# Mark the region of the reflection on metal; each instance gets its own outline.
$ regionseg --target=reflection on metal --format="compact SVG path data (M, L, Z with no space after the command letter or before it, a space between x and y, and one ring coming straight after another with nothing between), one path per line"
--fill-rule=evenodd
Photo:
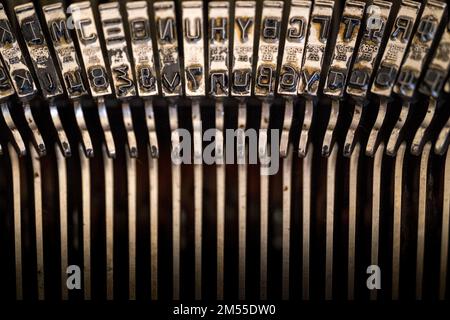
M92 157L94 156L94 152L90 135L86 125L84 115L81 104L79 100L74 100L73 103L74 111L78 127L79 127L81 133L81 137L84 150L86 157Z
M60 270L61 274L61 294L62 300L68 300L68 290L66 282L67 276L66 272L68 265L68 212L67 173L67 169L66 160L61 151L55 143L55 150L57 162L58 170L58 179L59 201L59 213L60 235L60 240L61 268Z
M328 123L325 134L322 147L322 156L327 157L329 156L331 151L333 147L334 133L338 119L339 113L339 106L340 102L337 100L332 100L331 110Z
M181 209L181 168L180 164L174 163L173 158L171 167L172 169L172 263L173 267L172 274L173 287L172 290L172 300L180 300L180 257ZM180 141L178 131L178 118L177 105L170 104L169 107L169 117L171 133L172 149L172 157L177 157L179 154L179 143Z
M386 116L387 106L387 99L381 98L378 112L377 117L373 126L371 130L369 138L367 143L365 152L368 157L373 157L379 145L381 137L381 130Z
M103 129L104 136L108 154L109 157L114 158L115 158L116 154L115 144L110 125L106 107L105 102L103 97L99 97L97 100L98 112L102 129Z
M195 299L200 300L202 296L202 245L203 205L203 187L202 152L202 126L199 100L192 100L192 118L194 133L194 190L194 200L195 222L194 232L195 234Z
M408 117L410 107L410 103L407 101L403 101L402 108L398 119L392 131L388 141L386 149L386 153L390 156L395 156L400 145L403 141L404 130L404 126Z
M412 31L416 20L419 16L419 10L421 6L421 3L409 0L402 0L399 10L396 17L378 69L375 76L374 81L371 88L371 92L381 97L388 98L391 94L404 57L406 53L413 32Z
M31 129L33 137L33 143L37 151L39 156L44 156L46 153L46 148L43 139L34 119L29 102L24 102L23 105L24 112L26 121L28 124L30 129Z
M309 137L309 132L311 127L313 116L313 100L309 99L305 99L305 110L302 128L300 134L299 144L298 149L299 157L304 157L306 156L308 151Z
M22 236L21 213L21 188L20 165L18 156L11 144L8 144L8 151L11 165L12 175L13 204L14 212L14 217L13 221L14 225L14 245L15 267L16 300L23 300L23 285L22 262Z
M450 151L447 151L445 163L444 187L443 192L442 228L441 235L440 267L439 285L439 300L445 300L446 293L447 269L448 262L449 244L449 234L450 212Z
M358 181L360 149L361 149L360 144L357 142L351 154L349 173L349 201L348 226L349 230L348 239L348 268L347 272L348 276L347 287L347 300L354 300L354 292L355 286L354 282L355 276L355 265L356 257L355 259L356 245L356 232L358 205Z
M159 156L159 149L157 136L156 131L155 119L152 101L150 99L146 99L145 102L145 110L146 120L149 137L150 153L151 157L156 158L160 157Z
M360 103L356 103L354 107L353 116L348 130L346 136L344 144L343 154L346 158L351 156L356 143L357 143L357 139L356 136L358 128L360 124L363 107L364 106Z
M313 146L311 143L308 147L309 151L306 156L303 160L303 166L302 171L303 177L302 186L303 190L302 195L303 195L302 204L302 213L303 229L302 236L303 234L302 243L302 264L303 262L302 269L303 278L302 289L302 299L309 300L310 292L309 284L310 282L310 231L311 223L310 225L311 217L311 180L312 168L313 150Z
M428 191L427 189L429 160L432 146L431 142L427 142L424 147L421 157L420 165L419 188L418 220L417 235L416 271L416 300L422 300L423 275L424 261L425 239L426 221Z
M432 121L434 117L436 109L436 101L434 98L430 98L429 101L427 112L420 126L417 130L411 145L411 153L416 156L419 156L422 150L427 138L429 128Z
M158 300L158 192L159 188L158 183L158 158L154 158L151 149L149 145L148 150L149 190L150 195L150 247L151 269L151 300Z
M32 162L33 173L34 199L34 210L36 246L37 270L37 280L38 300L44 300L45 296L44 275L44 253L43 232L42 189L41 166L38 153L30 143L29 150L30 148L30 155Z
M442 129L436 141L435 146L435 153L439 155L442 155L447 151L450 140L450 117Z
M241 160L238 165L238 193L239 237L239 270L240 286L243 280L243 289L241 285L241 288L239 297L241 300L245 299L245 277L246 267L245 263L246 259L246 246L247 224L247 173L246 156L245 137L244 132L239 132L237 145L238 147L237 154L240 160ZM245 104L239 103L238 124L238 128L245 130L246 122L246 108Z
M122 104L122 110L123 120L125 127L127 135L128 149L129 153L132 158L137 158L138 154L138 151L136 137L133 126L133 122L132 115L129 103L128 101L123 101Z
M281 136L280 145L280 156L283 157L283 158L287 156L290 131L293 119L293 100L291 99L286 99L285 104L284 119L283 124L283 128Z
M84 300L91 300L91 185L90 162L84 153L81 144L79 150L81 169L81 181L82 187L81 191L82 203L83 238L83 258Z
M378 265L379 257L380 216L381 196L381 177L383 157L385 147L383 142L377 148L373 162L372 195L372 203L371 238L371 265ZM370 300L377 300L377 290L371 290L370 295Z
M300 80L298 92L299 94L311 96L317 96L319 87L321 71L331 27L331 22L333 14L334 1L326 0L319 0L314 2L309 25L308 36Z
M338 149L338 144L335 144L332 149L330 156L327 160L327 174L326 205L326 249L325 272L325 300L331 300L333 296L333 254L334 232L335 194L336 166Z
M403 183L403 168L406 148L406 144L404 141L397 150L395 161L394 186L394 206L393 229L392 275L392 299L397 300L399 296L399 285L400 265L401 243L401 235L402 213L402 205Z
M283 204L282 241L282 300L289 300L290 282L290 252L291 230L291 204L292 182L292 161L293 155L292 148L288 147L288 151L287 156L283 161Z
M20 133L15 124L10 112L8 103L4 102L0 104L3 117L11 133L13 138L13 142L19 156L24 156L26 153L26 148L24 142Z
M126 152L127 168L127 176L128 210L128 250L129 258L128 256L129 270L129 300L136 300L136 237L137 215L137 205L136 200L137 192L137 187L136 158L132 157L132 155Z
M268 130L270 115L270 103L263 101L262 104L261 115L261 119L259 133L258 149L260 164L260 215L261 219L260 224L260 299L267 299L267 261L268 239L269 204L269 176L262 173L265 171L265 163L267 162L268 152L267 130Z
M113 161L107 153L105 146L102 146L102 152L104 167L105 195L105 218L106 240L106 292L107 300L112 300L114 297L114 226L114 184Z
M225 193L221 190L225 190L226 180L224 159L223 146L224 142L223 138L224 118L224 114L223 103L219 100L217 100L215 106L215 115L216 137L216 158L218 163L216 165L216 178L217 216L217 300L223 300L224 280L224 252L225 230Z
M50 102L49 107L52 121L57 132L58 137L60 146L65 157L67 157L71 156L71 148L66 134L61 122L58 110L56 104L53 103L55 102Z

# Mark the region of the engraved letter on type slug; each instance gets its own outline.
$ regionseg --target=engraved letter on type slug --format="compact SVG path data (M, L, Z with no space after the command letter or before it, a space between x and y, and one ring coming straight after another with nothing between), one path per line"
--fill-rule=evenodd
M324 0L317 0L314 4L310 20L308 36L305 52L305 56L303 64L298 93L312 96L316 96L318 91L323 60L326 48L328 38L331 26L331 20L333 15L334 1Z
M158 1L154 3L154 13L155 17L159 58L161 70L161 76L162 92L163 96L180 96L182 93L179 56L177 40L177 30L175 12L175 5L173 1Z
M375 0L372 5L369 5L366 10L366 17L363 35L362 35L357 54L350 74L348 80L346 91L350 95L361 100L365 98L369 87L372 74L374 70L374 66L378 58L382 53L380 48L386 29L387 23L391 9L392 3L381 0Z
M250 96L253 76L252 73L255 23L255 15L256 1L236 1L235 6L234 31L234 41L232 61L231 92L233 96Z
M151 96L158 94L158 85L155 67L153 45L151 36L151 32L147 2L145 1L133 1L126 4L129 28L131 36L130 42L131 42L132 55L134 63L134 71L138 86L138 93L140 97Z
M132 97L136 95L135 83L132 74L131 65L129 57L127 45L122 17L119 10L119 2L111 2L98 5L102 24L103 33L105 40L107 52L110 64L115 92L116 98L125 98Z
M273 96L275 89L275 80L277 76L277 65L281 28L283 9L283 1L269 1L267 0L263 2L263 7L261 20L260 41L258 51L258 60L256 74L254 91L256 96L264 97L267 96Z
M291 6L287 24L286 40L285 43L278 85L278 93L286 95L296 95L297 92L303 59L311 8L311 1L299 0L293 0Z
M106 69L106 67L102 52L92 9L89 1L83 1L85 2L74 3L69 6L69 11L72 16L73 22L75 26L77 37L84 64L85 71L88 77L91 93L94 98L111 94L112 90Z
M204 41L204 32L203 27L204 23L203 12L203 1L182 1L182 8L183 39L184 59L185 92L187 96L201 96L205 95L205 76Z
M14 88L19 98L28 98L34 96L37 90L29 69L26 64L17 40L12 31L11 26L4 8L0 2L0 53L5 63L5 67L8 72L14 86Z
M229 1L214 1L209 3L208 13L209 27L209 57L208 61L209 65L209 86L210 94L216 97L221 97L228 96L229 88L229 37L230 31L229 16Z
M429 0L425 6L425 7L410 45L405 60L402 65L396 84L394 88L394 92L406 98L412 98L422 70L427 59L431 47L445 10L446 4L442 2L438 1Z
M23 37L31 58L44 98L48 99L62 94L63 92L61 84L54 63L44 36L42 28L37 16L33 3L28 3L14 7Z
M396 79L402 62L412 35L413 28L421 5L420 3L408 0L402 0L402 3L395 21L387 44L384 51L382 59L371 88L372 93L385 97L389 97L392 93L394 82Z
M51 40L56 53L57 59L62 75L65 88L70 99L74 99L86 94L86 89L82 77L80 65L74 45L68 29L67 21L63 6L61 2L58 2L54 4L44 6L43 10Z
M341 21L330 68L329 69L325 83L324 92L326 95L337 98L341 98L343 95L354 50L365 8L365 3L360 1L348 0L345 4L344 10Z
M419 91L426 95L432 96L436 98L440 95L441 91L444 86L445 79L449 71L450 67L450 21L447 21L446 27L440 39L437 47L433 54L433 57L430 64L427 67L426 72L420 85Z

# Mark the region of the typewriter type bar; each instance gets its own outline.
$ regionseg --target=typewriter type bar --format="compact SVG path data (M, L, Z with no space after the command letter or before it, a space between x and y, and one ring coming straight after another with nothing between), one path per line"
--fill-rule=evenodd
M366 14L365 29L362 36L354 63L348 79L348 84L345 91L354 98L362 100L366 98L370 83L371 78L373 73L376 69L374 67L381 53L381 43L385 34L386 28L391 10L392 4L391 2L379 0L375 0L372 6L368 6L366 10Z
M0 6L0 23L2 27L2 36L0 40L0 54L2 57L18 98L22 101L25 116L28 126L31 130L33 135L33 142L38 151L39 155L45 155L46 151L45 145L40 132L35 122L31 109L29 101L34 98L37 92L36 84L26 63L20 47L12 31L10 22L6 14L5 9L1 3ZM8 121L9 117L9 108L2 108L3 115Z
M380 63L375 76L374 81L371 87L371 92L380 97L380 105L376 121L371 131L366 148L366 154L370 156L374 155L377 147L380 142L380 133L383 127L386 114L387 104L393 90L394 85L409 44L412 37L413 28L421 6L421 4L417 2L406 0L402 1L399 11L394 21L393 26Z
M406 109L405 114L401 114L398 123L404 124L403 118L407 119L407 112L409 111L408 100L412 98L415 92L416 86L425 64L428 59L429 52L432 45L434 43L435 35L441 23L446 6L443 2L428 1L425 6L420 21L419 19L417 29L412 39L411 44L400 71L394 91L402 97L404 102L402 109ZM411 146L411 152L416 155L420 153L426 141L431 123L434 117L436 106L434 99L430 99L426 115L421 125L417 130ZM390 136L394 137L393 142L398 136L403 135L402 125L396 125L397 132ZM399 143L394 143L393 148Z
M210 94L216 98L229 96L229 39L230 29L229 18L230 14L229 6L229 2L225 1L214 1L209 4L208 10L209 32L208 63L209 63L208 74Z
M93 98L97 100L98 111L108 153L109 157L115 157L116 152L114 140L111 131L104 98L107 95L112 94L110 80L106 71L106 67L94 18L93 12L90 3L86 1L84 2L74 3L69 6L69 11L71 14L72 21L76 27L77 38L83 61L84 68L87 76L91 94ZM84 153L80 153L80 158L82 178L82 189L83 193L82 200L83 226L84 297L87 301L91 299L91 246L90 242L91 226L91 186L90 162ZM108 220L112 218L113 211L108 209L107 205L105 215L106 217L107 239L110 232ZM105 199L112 199L111 191L111 187L114 183L105 184ZM105 182L113 179L113 170L105 170ZM112 266L107 265L107 270L112 270ZM107 248L111 246L107 240ZM107 282L107 293L108 291L109 282ZM107 263L109 251L107 250ZM81 107L78 112L82 112Z
M280 153L284 158L288 152L289 136L293 118L293 103L292 99L297 95L297 91L305 49L305 46L311 8L311 1L292 1L289 15L283 54L278 83L278 93L287 97L285 108L282 134L280 144Z
M313 99L317 96L320 79L323 60L329 35L334 5L334 1L324 0L314 2L310 20L307 39L301 73L299 81L298 94L302 95L306 97L304 118L299 143L298 150L300 157L305 157L307 152L307 148L309 144L309 131L311 126L313 115Z
M343 97L344 92L347 81L347 77L355 48L356 42L362 22L365 6L365 2L349 0L345 4L344 10L340 24L331 64L327 76L323 92L330 97L339 99Z
M182 94L181 87L181 81L179 57L177 39L177 26L175 20L175 6L173 1L158 1L154 3L154 10L156 26L158 50L161 72L162 95L166 97L178 96Z
M129 40L131 44L132 55L134 63L134 71L137 82L137 90L140 97L150 97L158 94L158 82L156 79L156 74L154 56L154 47L152 41L150 23L148 12L147 2L143 1L134 1L132 2L127 2L126 5L129 28L131 36Z
M305 50L305 45L307 37L307 33L311 8L311 1L305 1L294 0L292 1L288 19L288 23L282 61L280 69L280 73L278 85L278 94L296 96L299 83L299 75L301 74L303 58Z
M172 1L158 1L153 4L156 26L157 36L156 34L158 49L160 66L161 70L161 80L162 96L171 98L182 95L182 90L179 55L177 40L177 28L175 12L175 3ZM172 161L172 296L173 300L180 300L180 267L181 233L181 169L180 164ZM179 148L180 138L178 132L178 117L177 106L171 102L169 104L169 118L171 134L172 150L172 159L179 157Z
M355 102L352 120L346 135L343 151L344 156L350 157L358 138L358 130L362 115L366 110L363 105L367 103L367 93L372 81L372 75L376 69L378 61L382 53L381 44L386 31L388 20L392 5L389 1L375 0L372 6L370 5L366 8L364 28L357 53L355 57L351 72L348 77L346 92Z
M213 1L208 3L208 82L209 86L208 91L210 95L216 98L215 105L216 147L217 202L217 289L217 295L218 299L223 299L224 252L225 230L224 226L225 222L225 196L223 190L225 190L224 140L223 129L224 131L224 107L222 98L229 96L229 59L230 17L230 5L228 1Z
M129 153L132 158L136 158L138 154L136 138L134 132L130 106L129 105L129 99L136 96L136 88L134 79L132 73L131 63L129 57L124 27L119 9L119 2L109 2L111 3L100 4L99 9L103 33L109 61L109 66L111 70L114 90L116 98L120 99L122 103L122 110L123 120L127 134Z
M260 226L261 230L260 237L260 297L266 300L267 294L267 261L268 239L269 204L268 200L269 188L269 178L266 172L269 164L268 149L268 139L267 135L270 118L270 113L271 99L274 95L276 88L277 69L283 10L284 4L280 1L269 1L265 0L263 4L260 29L260 36L258 50L258 60L256 66L256 73L254 87L254 95L262 99L260 126L259 133L258 149L260 164L260 188L261 196L260 205L261 219ZM245 286L246 278L246 266L245 262L246 258L246 215L239 218L239 228L240 232L239 239L239 299L245 299L246 290Z
M114 139L112 135L105 103L104 97L112 94L111 82L107 73L106 66L103 55L93 13L90 2L84 1L71 4L68 9L71 14L72 21L76 27L77 38L83 61L84 68L87 75L90 91L92 96L97 102L100 121L103 130L105 141L109 155L114 158L116 153Z
M320 1L315 1L312 11L310 20L307 44L300 80L298 93L304 95L315 97L317 95L318 91L323 60L331 25L331 21L333 14L334 1L329 1L324 0Z
M412 98L416 88L421 72L426 61L437 32L445 10L446 4L442 2L430 0L426 3L421 17L418 23L417 29L412 40L407 54L404 61L396 83L394 87L394 92L405 98Z
M447 54L450 41L450 22L446 21L446 25L437 47L433 54L431 61L419 86L419 91L429 97L431 103L437 103L433 101L438 99L444 87L445 79L450 71L450 61ZM448 146L450 130L450 118L442 129L435 144L435 154L443 155L446 151Z
M401 65L411 39L414 25L420 10L420 3L414 1L402 0L402 3L394 23L392 31L385 49L371 89L371 92L380 96L388 98L391 94Z
M9 108L9 104L8 100L15 94L14 88L2 62L0 60L0 105L3 117L7 125L13 139L14 146L16 150L20 156L24 156L26 153L26 148L24 142L20 133L11 115ZM0 154L2 154L2 148L0 145Z
M45 99L49 101L50 112L53 123L58 135L60 146L63 152L66 157L71 155L71 148L66 134L61 122L57 106L54 99L63 96L63 89L51 54L45 38L43 32L42 28L37 16L33 3L27 3L14 8L28 52L31 58L34 69L39 82L42 94Z
M205 96L205 72L204 49L204 34L203 25L204 21L203 16L203 2L199 1L184 1L182 4L183 26L184 69L184 83L185 93L187 97L201 96Z
M63 91L55 66L48 47L39 21L33 3L27 3L26 4L17 6L14 8L22 33L24 39L34 67L44 98L49 99L62 95Z
M138 154L136 138L134 133L132 115L128 99L136 96L136 89L134 80L132 74L132 70L127 45L124 28L118 2L109 2L111 3L100 4L99 9L102 26L113 82L116 98L120 99L122 103L122 112L124 125L127 132L128 144L128 152L126 152L128 197L128 231L129 295L130 300L136 300L136 191L136 158ZM111 221L113 225L113 217L109 217ZM113 233L113 228L109 232Z
M150 231L151 237L150 241L151 263L151 299L158 299L158 193L158 167L159 147L156 133L155 120L153 105L151 98L159 93L159 85L156 72L154 56L154 46L152 40L150 22L148 12L147 1L126 2L126 9L130 36L131 50L138 95L144 99L147 128L149 133L148 162L149 173L150 221Z
M200 300L202 296L202 241L203 235L202 231L203 219L203 178L202 155L202 125L200 107L200 102L196 97L205 96L205 73L204 44L205 36L203 10L203 1L184 1L182 4L183 40L184 58L184 75L185 95L192 98L192 121L194 133L193 137L194 147L194 195L195 225L194 229L195 237L195 299Z
M282 21L283 7L283 2L279 1L271 1L265 0L263 4L258 52L258 58L256 70L256 75L254 89L255 96L268 98L273 96L276 88L275 83L277 76L277 72L278 56Z
M253 56L255 32L255 25L256 5L256 1L236 1L235 5L234 20L234 33L235 33L233 45L231 88L231 92L232 96L250 97L251 91L253 80L252 66L254 61Z
M358 1L346 1L343 14L341 20L331 64L328 72L323 91L325 95L329 96L332 100L330 115L328 124L323 141L322 152L322 156L328 156L333 145L335 128L338 120L339 110L339 103L337 100L342 98L344 93L349 69L355 49L356 42L360 29L364 13L365 3Z
M64 86L68 97L73 101L77 123L80 130L85 154L89 157L93 155L93 147L89 132L86 127L80 99L88 94L86 89L77 53L71 36L68 27L67 19L62 2L58 2L50 5L43 6L43 11L52 44L55 51Z

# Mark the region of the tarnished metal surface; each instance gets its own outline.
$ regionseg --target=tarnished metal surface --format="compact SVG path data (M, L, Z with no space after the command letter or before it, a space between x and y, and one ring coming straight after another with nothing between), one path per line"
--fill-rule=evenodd
M331 63L324 86L323 92L327 95L334 98L340 98L343 96L350 66L363 17L365 7L365 3L360 1L354 1L350 0L345 3L344 11L339 26L339 30Z
M231 82L231 94L234 96L250 96L254 76L252 68L254 61L253 57L255 32L256 1L236 1L234 12L234 36L232 61Z
M180 95L182 92L179 55L178 49L177 32L176 33L177 27L175 17L175 3L172 1L156 1L153 5L156 27L156 34L158 53L160 64L160 70L162 95L167 97Z
M292 1L288 21L288 25L286 34L286 38L283 51L283 55L278 83L278 94L291 95L297 95L297 88L298 88L304 54L311 7L312 6L311 1L299 1L296 0Z
M131 44L131 48L134 65L134 75L136 79L138 94L142 97L153 96L158 94L159 86L157 79L154 57L154 47L152 41L152 29L149 18L147 3L146 1L136 1L132 2L127 2L126 7L128 22L131 38L126 40Z
M391 95L395 81L399 72L403 59L407 51L408 46L413 34L413 30L415 22L418 16L421 4L418 2L407 0L402 0L401 6L395 20L379 66L377 71L371 88L371 92L384 97L388 97Z
M324 56L331 26L331 21L333 14L334 1L324 0L319 0L314 3L311 15L306 46L305 53L298 91L299 94L310 96L317 96L319 87L320 77Z
M263 97L273 96L275 91L275 86L277 75L277 67L279 51L279 46L281 34L281 29L283 9L283 1L269 1L267 0L263 2L260 33L258 52L258 58L256 66L256 72L254 88L254 93L256 96Z
M204 96L206 91L205 88L205 75L204 42L205 36L203 12L203 1L184 1L182 4L182 13L183 39L184 61L184 86L186 96Z

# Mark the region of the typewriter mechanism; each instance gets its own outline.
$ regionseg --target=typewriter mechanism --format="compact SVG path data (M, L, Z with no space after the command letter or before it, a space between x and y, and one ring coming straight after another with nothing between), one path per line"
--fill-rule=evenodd
M0 256L1 294L8 300L83 301L87 300L230 301L237 300L444 301L449 299L450 155L450 36L449 3L437 0L396 0L118 1L0 0Z

